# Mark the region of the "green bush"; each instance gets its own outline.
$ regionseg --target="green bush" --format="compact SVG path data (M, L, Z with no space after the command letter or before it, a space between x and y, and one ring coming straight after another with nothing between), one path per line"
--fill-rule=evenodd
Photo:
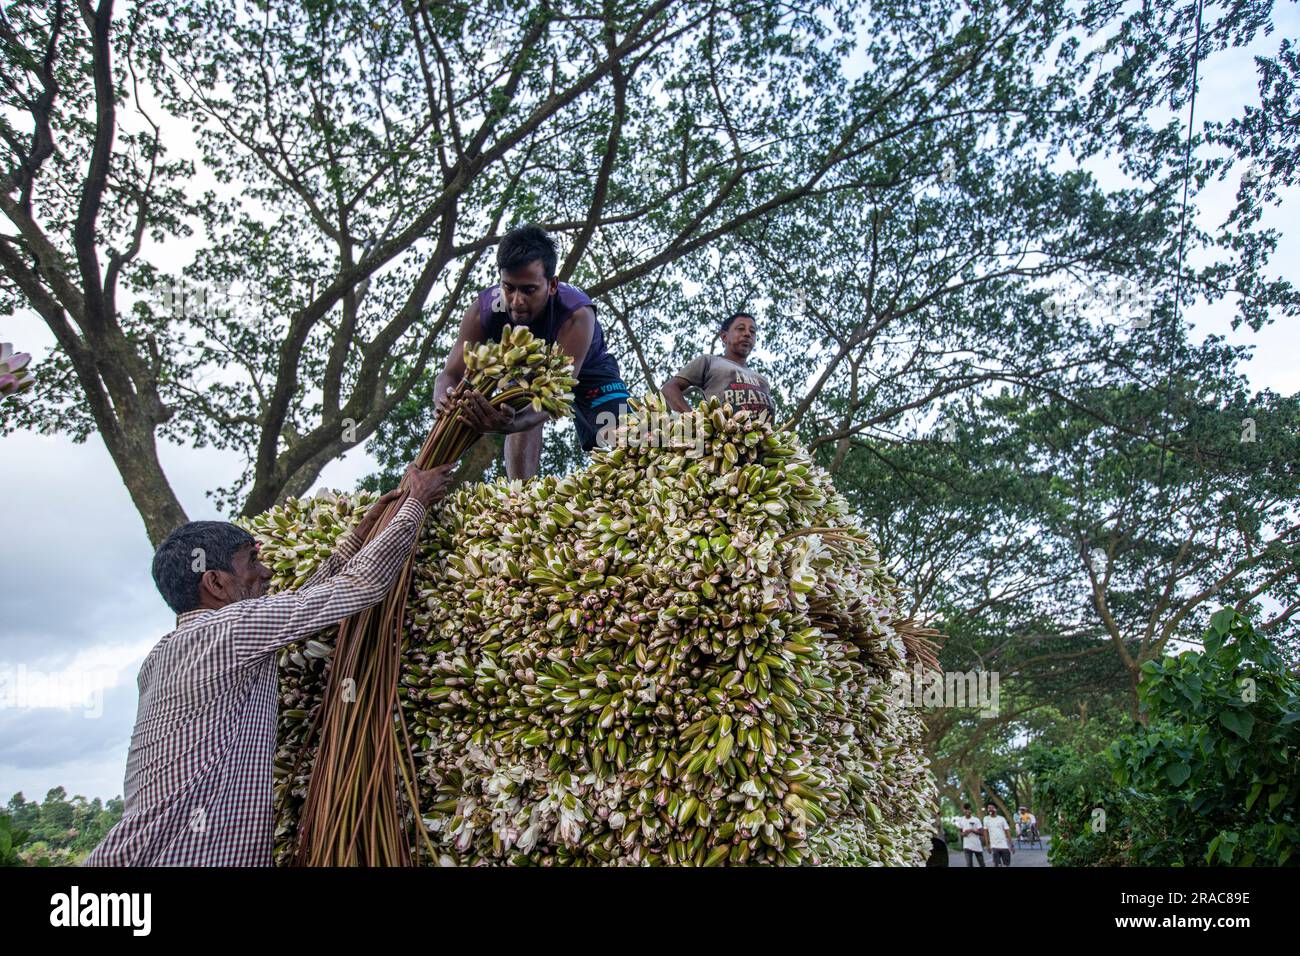
M1143 731L1118 739L1111 747L1116 783L1132 791L1144 817L1132 832L1132 861L1146 865L1296 865L1300 860L1294 852L1300 836L1297 768L1300 764L1300 682L1250 622L1230 608L1216 612L1204 636L1204 650L1146 663L1138 694L1151 723Z
M1127 863L1128 839L1128 799L1113 781L1113 767L1107 753L1080 753L1066 747L1034 750L1030 755L1027 768L1035 775L1038 795L1051 812L1040 820L1040 828L1053 834L1047 853L1052 866L1118 866Z
M1053 806L1054 835L1049 858L1057 866L1097 866L1296 865L1300 857L1293 852L1300 841L1297 768L1300 764L1300 683L1249 620L1229 608L1215 613L1204 637L1204 649L1144 664L1138 695L1148 723L1120 736L1101 754L1081 754L1065 747L1036 751L1030 759L1044 798Z
M17 849L27 840L28 832L14 828L12 819L6 814L0 812L0 866L18 866L23 865Z
M956 825L951 821L951 816L947 816L943 821L943 837L950 850L961 850L961 839L959 831Z

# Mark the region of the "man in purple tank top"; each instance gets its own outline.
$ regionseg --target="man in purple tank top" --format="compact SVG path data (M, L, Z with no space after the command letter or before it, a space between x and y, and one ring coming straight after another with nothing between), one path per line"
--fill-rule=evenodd
M448 391L462 379L465 369L463 357L465 344L499 340L506 325L526 324L536 336L550 342L558 342L574 361L574 419L581 447L589 453L601 438L606 438L627 410L628 393L614 356L607 351L593 301L580 289L556 279L557 251L551 236L537 226L525 225L506 233L496 249L500 283L481 291L462 319L459 337L435 383L434 398L441 415ZM551 417L547 411L496 409L480 393L469 391L461 412L463 420L481 433L504 433L507 477L529 479L538 472L544 423Z

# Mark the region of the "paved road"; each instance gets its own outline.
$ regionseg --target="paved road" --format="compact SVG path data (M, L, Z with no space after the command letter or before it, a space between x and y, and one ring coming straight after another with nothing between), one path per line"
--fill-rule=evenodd
M1047 858L1046 849L1050 842L1051 837L1043 837L1043 849L1028 847L1021 847L1018 843L1016 850L1012 855L1011 860L1012 867L1050 867ZM949 850L949 866L954 867L966 867L966 862L964 852ZM986 867L992 867L992 854L986 851L985 856Z

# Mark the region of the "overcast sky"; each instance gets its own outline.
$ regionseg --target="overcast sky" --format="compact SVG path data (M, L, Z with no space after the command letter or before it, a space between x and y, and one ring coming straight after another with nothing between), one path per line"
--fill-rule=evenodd
M0 572L4 605L0 615L0 699L20 692L42 695L0 707L0 803L17 790L36 800L57 784L88 797L121 795L127 748L138 705L135 676L147 651L175 622L154 588L148 569L152 553L142 524L100 439L93 435L84 445L23 431L0 440L0 486L5 506ZM1281 38L1300 35L1296 5L1283 3L1275 17L1276 31L1250 50L1210 60L1198 95L1196 120L1226 119L1259 100L1252 54L1274 55ZM1197 332L1226 334L1229 341L1253 344L1256 356L1247 368L1253 386L1290 394L1300 389L1300 335L1294 323L1275 323L1258 334L1228 330L1229 306L1192 312ZM232 454L162 445L160 453L166 472L191 519L221 518L204 493L237 477L241 463ZM0 339L43 359L53 344L45 325L31 315L0 317ZM1269 272L1296 280L1300 275L1300 238L1275 212L1264 221L1285 234ZM327 467L316 487L350 488L374 467L369 457L359 450ZM1203 227L1211 229L1224 219L1238 184L1234 181L1209 187L1196 212ZM145 254L164 272L178 275L193 247L177 243ZM1300 206L1295 187L1284 195L1292 217ZM1108 186L1105 168L1094 170Z

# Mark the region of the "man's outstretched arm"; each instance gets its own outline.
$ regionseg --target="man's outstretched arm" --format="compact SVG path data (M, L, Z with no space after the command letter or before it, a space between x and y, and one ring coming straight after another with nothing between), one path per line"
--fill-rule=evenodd
M707 356L698 356L676 373L661 389L670 410L682 413L690 413L693 409L684 397L684 391L692 386L702 388L705 384L705 370L708 360Z
M414 547L428 506L444 497L452 481L451 464L423 471L409 470L406 482L409 494L390 523L376 538L359 550L335 576L315 586L231 604L216 612L216 617L229 615L236 649L240 658L249 659L276 651L284 645L319 632L379 602L387 595Z
M351 530L338 539L333 550L328 558L298 590L309 588L320 584L337 574L361 549L369 537L371 530L389 503L405 494L402 488L391 490L383 495L371 506L358 524Z

